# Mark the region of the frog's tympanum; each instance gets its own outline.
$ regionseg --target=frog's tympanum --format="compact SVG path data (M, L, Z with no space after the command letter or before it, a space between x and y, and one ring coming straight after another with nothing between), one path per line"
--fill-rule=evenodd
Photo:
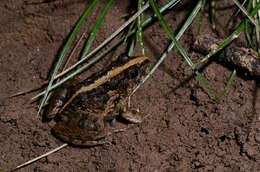
M139 84L142 78L145 74L145 70L148 62L148 58L144 56L142 57L133 57L121 56L110 65L100 72L93 75L89 78L80 82L75 79L72 81L67 83L60 89L55 92L46 115L48 118L52 118L56 115L59 119L53 129L53 133L59 138L70 144L82 146L90 146L100 144L102 144L102 141L108 134L106 123L113 121L116 117L120 116L129 121L135 123L141 122L141 118L136 110L131 110L128 106L129 97L136 85Z

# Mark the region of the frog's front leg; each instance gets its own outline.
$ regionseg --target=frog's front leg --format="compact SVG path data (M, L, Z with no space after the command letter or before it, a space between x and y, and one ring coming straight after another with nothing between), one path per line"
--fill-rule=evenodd
M71 93L71 88L76 86L80 82L79 78L73 78L72 80L65 83L59 88L56 90L55 91L51 97L50 102L48 108L46 112L46 117L50 119L54 118L56 114L58 114L60 110L65 103L66 99L66 96Z
M119 104L121 111L121 116L128 121L132 123L141 123L143 120L143 113L142 115L139 111L139 109L136 109L130 108L130 95L131 95L134 88L136 84L133 80L132 82L130 82L126 91L126 96L123 98L121 100Z
M51 97L51 99L49 105L49 106L46 113L46 117L50 119L54 118L57 113L58 115L58 113L62 107L65 102L66 96L68 92L68 89L66 88L59 88L56 92L55 91Z
M104 115L102 116L106 118L110 118L112 117L113 119L113 114L110 113L113 113L116 107L115 106L115 102L117 98L118 100L119 96L119 95L117 91L110 91L107 93L109 96L109 100L107 101L105 109L102 115Z
M128 102L129 101L131 101L127 98L123 99L120 103L121 111L121 116L128 121L132 123L141 123L143 120L143 114L140 113L139 109L134 109L129 107Z
M102 115L104 120L106 121L110 121L114 120L117 115L121 114L122 117L128 121L132 123L141 123L142 121L142 117L143 115L138 111L140 110L130 109L128 106L128 95L125 97L120 99L120 96L123 96L119 94L118 91L109 91L107 94L109 95L109 99L106 104L106 107ZM117 99L119 99L121 100L117 103L115 103ZM127 90L128 93L130 93L130 90Z

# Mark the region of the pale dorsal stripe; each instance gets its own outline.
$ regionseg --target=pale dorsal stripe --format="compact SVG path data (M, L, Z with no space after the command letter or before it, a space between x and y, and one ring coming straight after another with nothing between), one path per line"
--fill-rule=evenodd
M76 97L81 93L85 92L90 91L105 83L114 77L118 75L122 72L130 67L139 63L141 63L148 59L148 57L144 56L140 57L138 57L131 60L122 66L120 66L114 69L112 69L109 71L104 75L100 78L97 79L94 83L87 86L81 87L66 103L61 109L60 112L64 110L67 106L68 105L72 102L72 100Z

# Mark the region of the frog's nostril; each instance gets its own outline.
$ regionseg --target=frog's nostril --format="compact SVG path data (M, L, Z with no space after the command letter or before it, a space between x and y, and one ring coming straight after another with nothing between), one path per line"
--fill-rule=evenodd
M61 121L66 123L70 121L69 120L68 116L62 115L61 117Z
M85 119L80 119L78 122L78 127L82 129L86 128L85 127Z

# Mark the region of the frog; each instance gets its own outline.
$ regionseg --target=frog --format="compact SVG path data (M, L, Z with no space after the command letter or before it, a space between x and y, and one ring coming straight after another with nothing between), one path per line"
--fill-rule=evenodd
M69 144L77 146L90 146L101 145L107 143L105 138L113 133L121 130L115 129L111 131L110 126L118 119L122 118L130 123L141 123L144 115L140 113L138 109L134 109L129 106L130 97L134 89L142 80L145 75L149 62L148 57L144 56L138 57L130 57L123 55L102 70L83 80L76 78L66 83L59 89L55 92L53 98L51 99L49 109L47 110L46 117L51 119L56 117L56 123L52 129L52 133L61 140Z

